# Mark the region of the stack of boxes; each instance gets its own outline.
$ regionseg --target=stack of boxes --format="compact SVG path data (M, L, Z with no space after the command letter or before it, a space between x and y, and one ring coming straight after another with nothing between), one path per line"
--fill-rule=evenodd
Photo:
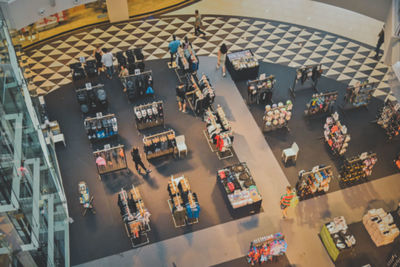
M363 219L363 223L371 238L377 247L389 244L393 242L396 237L400 234L399 230L395 223L391 214L386 212L381 208L379 209L372 209L368 211L366 215L364 215Z

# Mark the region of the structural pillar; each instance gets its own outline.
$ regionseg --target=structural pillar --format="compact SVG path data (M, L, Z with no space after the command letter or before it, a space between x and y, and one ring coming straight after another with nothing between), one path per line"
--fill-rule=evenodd
M129 19L128 0L106 0L106 3L108 12L108 16L111 23L116 22L127 20Z

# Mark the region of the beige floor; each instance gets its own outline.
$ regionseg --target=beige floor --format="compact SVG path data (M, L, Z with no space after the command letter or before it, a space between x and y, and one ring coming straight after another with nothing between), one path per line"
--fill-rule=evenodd
M395 175L301 202L294 210L289 210L289 219L283 221L280 216L279 203L280 196L288 182L266 141L230 77L221 78L221 73L209 67L216 64L215 58L200 58L201 63L199 72L205 72L218 90L215 102L222 105L232 125L235 137L234 148L240 161L246 161L253 175L260 192L263 196L263 213L219 225L122 253L80 265L82 267L117 266L173 266L174 262L178 267L187 266L209 266L244 256L247 252L250 241L260 236L281 231L285 236L288 243L288 250L287 255L290 262L298 267L333 266L330 259L317 235L321 228L322 224L337 216L344 215L348 223L360 221L366 210L371 207L382 207L387 210L393 209L400 198L400 175ZM300 157L307 156L300 153Z
M194 10L198 9L203 14L234 15L262 18L297 24L315 28L332 33L375 46L377 41L377 35L382 28L383 22L377 20L351 11L322 3L309 0L214 0L203 0L197 3L167 14L194 14Z

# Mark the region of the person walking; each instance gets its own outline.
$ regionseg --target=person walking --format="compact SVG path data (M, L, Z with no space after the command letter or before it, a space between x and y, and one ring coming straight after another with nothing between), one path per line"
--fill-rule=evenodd
M129 76L129 72L127 68L123 65L121 65L121 68L119 74L120 79L121 77L125 77ZM127 90L126 87L126 83L124 79L121 79L123 86L124 86L123 91L124 92L128 91Z
M99 76L102 71L102 51L100 47L101 46L96 46L96 47L93 52L93 56L96 60L96 67L98 71L98 74Z
M374 58L377 59L379 55L380 51L380 48L381 46L384 42L384 29L383 27L381 31L378 35L379 38L378 39L377 45L375 50L376 54Z
M290 186L287 186L286 189L286 194L282 195L280 201L280 207L282 212L282 216L284 220L287 216L287 209L290 207L292 199L295 197L295 193Z
M180 45L180 41L178 40L176 40L176 36L174 35L172 35L172 39L174 39L169 43L168 47L170 52L171 57L170 60L171 69L173 67L173 63L174 57L177 52Z
M109 79L112 79L114 71L113 60L114 59L112 53L107 50L109 49L106 48L104 48L102 49L103 53L101 61L102 63L106 68L107 73L106 74Z
M201 35L205 36L205 33L200 29L202 25L201 16L202 15L200 15L198 10L195 10L195 35L198 36L199 34L203 34Z
M179 110L179 111L183 111L181 112L186 113L186 109L185 94L185 85L186 84L182 83L176 87L176 94Z
M226 68L225 64L227 52L227 48L225 44L223 43L218 51L218 57L217 64L216 68L219 69L222 65L222 74L224 78L226 74Z
M142 161L138 147L133 147L132 151L131 152L132 160L134 161L135 165L135 167L138 173L141 174L141 172L139 170L139 165L147 174L151 172L151 170L146 168L144 165L144 163Z

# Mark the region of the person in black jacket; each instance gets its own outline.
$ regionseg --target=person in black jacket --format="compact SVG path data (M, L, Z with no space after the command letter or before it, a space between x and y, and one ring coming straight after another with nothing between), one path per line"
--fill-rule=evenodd
M176 87L176 93L179 110L179 111L186 113L186 109L185 94L185 85L186 84L182 83Z
M384 29L383 27L381 31L378 35L379 39L378 40L377 45L375 50L376 54L374 58L377 59L379 55L381 45L384 43Z
M136 170L139 174L142 172L139 172L139 166L141 166L143 170L145 170L146 173L150 173L152 171L149 169L147 169L142 161L138 147L133 147L132 151L131 152L132 160L134 161Z

